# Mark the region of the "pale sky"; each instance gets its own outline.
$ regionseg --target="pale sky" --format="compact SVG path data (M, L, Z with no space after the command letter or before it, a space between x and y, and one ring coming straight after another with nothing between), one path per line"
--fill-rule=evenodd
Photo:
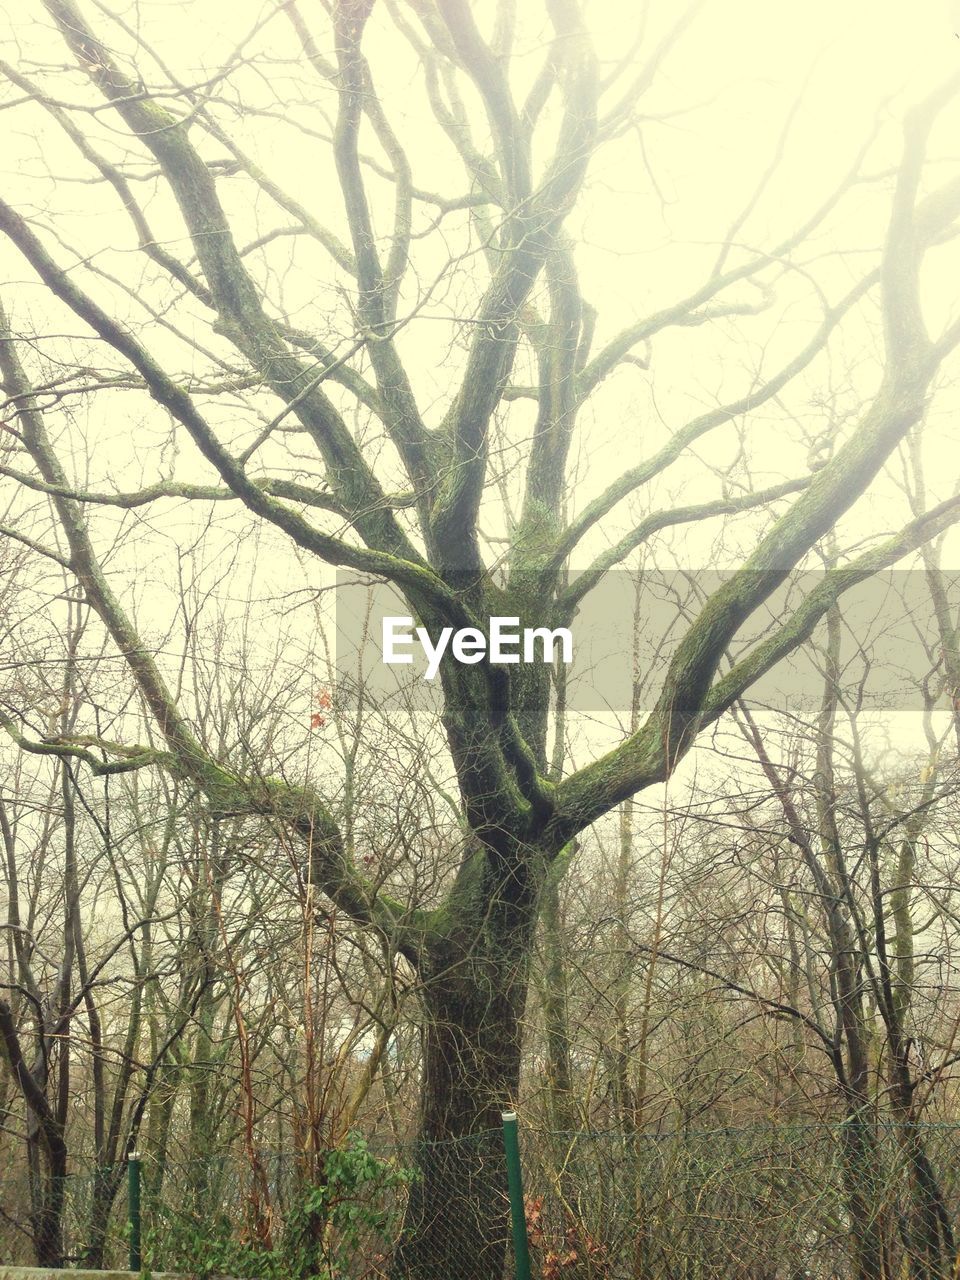
M735 237L751 249L771 247L813 211L846 171L876 121L880 130L862 169L877 179L854 190L775 284L776 300L758 315L665 332L656 341L650 370L627 366L611 376L582 413L572 508L580 507L624 467L646 455L688 418L744 391L795 351L820 319L821 294L834 302L870 262L882 235L902 112L958 65L960 18L953 2L810 4L801 8L752 0L712 0L669 54L634 127L599 155L569 224L585 299L599 309L597 343L633 320L675 300L705 277L721 243L771 163L787 117L804 88L775 175ZM116 12L153 47L182 84L205 80L264 21L248 47L259 65L235 71L221 83L218 117L275 179L341 237L347 234L323 133L335 107L333 90L288 61L293 51L290 27L273 5L246 0L87 2L85 12ZM230 616L251 615L251 641L274 663L277 626L290 629L290 669L316 660L315 613L303 596L332 581L328 569L295 556L272 529L255 534L237 506L204 510L169 502L131 514L99 509L90 518L102 548L123 528L127 541L110 559L114 584L173 662L183 646L175 603L181 572ZM32 105L3 110L5 194L22 212L35 217L58 261L89 260L131 291L77 266L78 279L151 340L171 370L207 370L211 362L146 319L137 300L166 297L145 278L130 224L48 116ZM844 428L877 381L876 310L866 306L843 326L825 357L749 421L750 467L756 484L804 471L810 434L822 429L827 401ZM169 474L190 481L212 478L188 440L171 437L166 420L141 396L118 391L76 414L60 443L80 479L92 487L132 489ZM455 197L467 189L462 169L423 106L422 71L379 5L365 43L384 104L410 154L417 184ZM456 385L458 318L473 299L477 276L469 266L436 289L400 339L426 419L435 425ZM281 237L254 261L272 296L298 324L346 342L342 280L316 245ZM585 562L645 509L714 497L737 455L736 432L725 428L696 447L653 488L619 507L610 523L581 550ZM13 321L63 334L43 345L46 358L98 359L78 322L53 307L18 255L3 242L0 254ZM757 524L747 517L723 533L719 521L670 533L651 546L648 564L727 569L755 544ZM49 69L70 60L40 5L5 4L3 57L50 86ZM954 357L932 410L926 447L931 502L953 490L959 446ZM292 219L243 179L225 178L218 185L242 244ZM453 217L417 242L408 303L415 307L445 258L465 245L463 221ZM640 7L595 0L586 9L603 68L633 40ZM954 244L930 254L924 288L929 321L935 328L956 312L960 254ZM849 543L893 529L904 520L904 504L892 482L882 481L841 530ZM156 230L182 258L190 257L182 227L166 196L150 178L135 185ZM544 36L524 4L512 72L518 92L535 75L544 54ZM214 410L225 437L246 441L278 406L270 397ZM945 113L931 146L930 182L952 171L960 110ZM200 308L186 304L174 314L184 333L218 356L230 358L229 345L208 331ZM107 111L75 115L98 147L120 159L123 138ZM531 415L521 401L501 430L505 470L523 447ZM649 5L647 49L677 16L677 5ZM96 102L78 72L55 81L66 102ZM484 532L497 535L504 515L495 498L484 517ZM380 226L389 226L383 185L371 187ZM121 55L133 49L132 37L113 27L111 42ZM728 296L755 303L759 293L749 282ZM289 467L292 459L266 449L264 463ZM385 449L382 474L396 478L396 463ZM8 84L0 100L16 104L22 94ZM224 149L207 140L204 156L220 158ZM508 473L505 493L515 503L519 491ZM241 99L269 115L238 111ZM142 54L147 79L159 75ZM321 52L331 46L320 27Z

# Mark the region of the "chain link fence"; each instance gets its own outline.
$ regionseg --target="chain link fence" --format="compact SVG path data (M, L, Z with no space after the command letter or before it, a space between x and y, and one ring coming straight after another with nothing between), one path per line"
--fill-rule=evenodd
M533 1280L956 1280L960 1275L960 1125L809 1125L760 1126L657 1134L559 1133L520 1125L523 1216ZM221 1274L277 1280L374 1280L379 1277L454 1280L467 1276L495 1280L522 1273L522 1258L513 1255L503 1134L498 1130L459 1141L401 1149L354 1140L334 1153L258 1152L252 1160L236 1153L143 1162L141 1243L144 1266L206 1276ZM71 1172L65 1188L63 1232L67 1264L126 1266L130 1240L126 1170ZM31 1264L29 1184L25 1173L10 1162L0 1170L0 1262Z
M535 1273L548 1280L570 1277L610 1280L727 1280L956 1280L960 1272L955 1226L960 1215L960 1126L885 1126L848 1124L750 1127L657 1135L525 1133L523 1146L527 1222Z

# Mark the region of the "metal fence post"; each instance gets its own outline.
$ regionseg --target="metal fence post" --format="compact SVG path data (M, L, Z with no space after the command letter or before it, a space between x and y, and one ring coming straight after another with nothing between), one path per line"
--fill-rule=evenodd
M530 1280L531 1273L518 1139L517 1116L513 1111L502 1112L504 1146L505 1150L510 1204L516 1280Z
M141 1186L142 1162L138 1152L131 1152L128 1157L128 1218L130 1231L129 1242L129 1271L139 1273L142 1269L141 1228Z

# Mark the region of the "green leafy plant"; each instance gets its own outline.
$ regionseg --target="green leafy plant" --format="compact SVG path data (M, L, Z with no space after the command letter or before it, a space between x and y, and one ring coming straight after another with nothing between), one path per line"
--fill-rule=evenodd
M375 1156L361 1137L352 1134L344 1146L326 1151L322 1161L323 1178L307 1188L293 1208L289 1210L277 1243L271 1250L242 1236L228 1211L202 1217L161 1209L145 1238L145 1251L152 1266L178 1267L202 1279L225 1274L241 1280L336 1280L357 1273L356 1257L373 1240L386 1242L398 1221L403 1197L397 1194L414 1178L414 1172Z

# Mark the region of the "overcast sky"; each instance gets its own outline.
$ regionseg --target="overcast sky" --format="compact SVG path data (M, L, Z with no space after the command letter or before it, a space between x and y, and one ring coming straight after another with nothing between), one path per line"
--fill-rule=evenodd
M834 302L869 263L882 237L902 111L958 65L960 18L952 1L783 5L745 0L707 3L667 57L634 127L599 154L570 223L584 297L599 310L597 341L683 294L701 280L782 143L778 169L735 237L746 251L771 247L805 219L840 179L875 126L878 134L862 170L875 179L854 189L776 283L776 296L759 315L666 332L656 343L649 371L628 365L610 378L581 416L572 509L582 506L624 466L644 456L689 417L741 393L794 352L821 318L823 297ZM110 2L86 5L121 57L132 57L151 85L163 77L130 33L138 31L182 84L208 79L258 27L244 50L252 59L218 84L218 116L271 175L341 236L347 235L323 131L335 108L333 91L293 61L292 30L271 1ZM172 657L182 648L174 603L180 575L192 576L227 611L277 619L298 639L283 657L295 667L313 648L314 611L293 607L331 576L321 565L297 559L273 531L255 534L241 512L167 503L132 515L98 510L92 521L103 549L124 529L127 541L110 559L118 588ZM145 335L174 371L208 371L212 360L161 329L139 304L165 305L165 293L143 269L129 222L52 120L8 84L3 92L5 194L40 226L59 261L92 264L108 276L77 267L78 279ZM812 438L831 414L846 431L877 380L879 346L875 308L864 307L844 325L828 355L750 422L750 473L756 485L803 472ZM58 424L62 448L84 484L130 489L171 474L187 481L212 478L194 450L142 396L116 392ZM454 218L417 242L407 301L416 314L401 343L427 420L437 422L458 380L458 321L483 273L469 264L423 296L447 256L463 249L466 225ZM422 69L380 5L365 42L385 107L410 153L417 184L455 197L467 189L463 173L424 105ZM297 323L346 344L343 281L317 247L288 236L252 259L272 298ZM587 560L645 509L715 496L727 470L738 481L736 432L723 431L695 450L650 491L621 506L607 527L582 549ZM92 105L97 100L78 72L56 73L70 59L40 6L4 4L4 57L67 102ZM51 332L40 348L45 362L103 358L75 320L53 306L20 258L4 244L0 246L7 304L19 326ZM758 524L749 518L723 530L718 523L668 534L650 548L648 565L731 568L755 543ZM953 360L931 412L926 448L932 501L952 491L960 452ZM218 186L242 244L291 220L243 178L223 178ZM842 528L843 542L854 544L902 524L906 508L894 483L883 480ZM605 69L634 40L639 9L610 0L585 6ZM956 310L960 255L952 245L931 254L924 285L928 318L935 329ZM519 93L537 72L545 49L545 32L524 4L511 73ZM227 439L248 441L277 404L264 396L211 409ZM98 148L147 176L153 165L129 151L109 112L75 114ZM158 233L185 259L184 230L160 186L149 176L135 185ZM513 468L528 435L529 405L519 402L501 430L506 494L518 499ZM201 308L187 303L171 313L183 335L224 359L229 345L209 331ZM931 146L931 183L957 163L957 109L946 113ZM654 47L678 7L651 4L644 50ZM281 469L304 465L303 457L267 449L263 463ZM388 225L386 189L371 185L381 228ZM496 499L483 517L486 534L503 531ZM383 474L397 480L396 461L383 449ZM118 14L130 30L106 24L103 12ZM203 154L216 160L224 151L208 139ZM748 284L737 295L747 303L761 298ZM317 41L328 54L331 40L320 24ZM419 211L421 231L434 215Z

